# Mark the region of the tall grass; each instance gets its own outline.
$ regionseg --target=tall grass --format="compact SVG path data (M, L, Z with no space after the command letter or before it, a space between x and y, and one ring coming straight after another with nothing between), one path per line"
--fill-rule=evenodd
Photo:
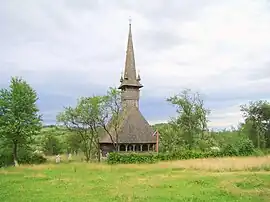
M251 170L263 170L270 171L270 154L269 156L251 157L234 157L218 158L196 159L185 160L173 161L169 163L167 161L166 163L162 162L158 163L158 165L168 165L172 167L176 167L188 169L194 169L212 171L230 171Z

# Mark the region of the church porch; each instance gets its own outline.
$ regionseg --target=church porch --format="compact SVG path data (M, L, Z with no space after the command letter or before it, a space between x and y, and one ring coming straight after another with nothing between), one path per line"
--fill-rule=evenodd
M155 145L157 145L152 143L146 144L139 143L136 143L132 144L119 144L118 148L117 148L119 152L144 152L155 151Z
M151 152L156 151L156 144L154 143L134 143L130 144L124 143L122 143L118 145L117 150L119 152ZM108 152L114 152L115 150L115 149L112 144L100 144L100 148L102 152L102 156L106 156Z

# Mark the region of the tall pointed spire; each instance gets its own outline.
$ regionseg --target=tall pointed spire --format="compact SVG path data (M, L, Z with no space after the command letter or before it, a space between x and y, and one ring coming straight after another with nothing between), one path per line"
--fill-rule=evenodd
M126 53L125 69L125 73L130 80L135 80L136 78L135 60L134 55L133 43L132 39L131 22L129 22L129 30L128 41Z
M135 64L134 50L133 45L132 35L131 26L131 20L129 20L129 30L127 47L126 54L126 58L124 72L124 78L119 88L121 88L124 86L135 86L140 88L142 86L137 79L136 69Z

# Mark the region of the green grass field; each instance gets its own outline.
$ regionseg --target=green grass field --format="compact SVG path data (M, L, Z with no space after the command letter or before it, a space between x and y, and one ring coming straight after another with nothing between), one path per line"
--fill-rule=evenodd
M259 158L251 157L249 158L201 159L195 160L168 162L164 162L148 165L116 165L76 163L46 164L42 165L13 167L0 169L0 201L28 202L35 201L39 202L48 201L77 201L106 202L121 201L125 202L132 201L146 201L161 202L178 201L209 202L213 201L218 202L228 202L232 201L245 202L253 201L255 202L270 201L270 157L261 157Z

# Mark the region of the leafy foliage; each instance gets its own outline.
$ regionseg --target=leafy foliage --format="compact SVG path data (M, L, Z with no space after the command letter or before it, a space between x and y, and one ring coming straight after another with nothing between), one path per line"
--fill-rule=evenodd
M100 135L99 130L100 125L99 124L102 114L101 107L104 101L104 97L100 96L93 96L91 97L83 97L79 99L76 107L66 107L64 111L60 113L57 117L57 122L65 124L63 125L71 131L76 133L80 136L81 144L81 148L85 155L86 161L90 161L90 160L94 155L100 160L99 144L98 140Z
M178 95L168 98L167 101L177 107L177 111L178 115L176 118L171 121L174 131L181 137L185 145L190 149L193 147L195 143L198 138L204 139L204 135L207 130L207 115L211 112L204 107L204 103L199 94L200 93L194 93L188 89L183 91Z
M243 128L247 133L249 137L257 148L270 148L270 103L267 101L261 100L253 102L250 102L249 105L244 105L240 106L243 113L243 115L245 119L245 123L243 126Z
M64 140L67 145L68 154L69 153L73 153L78 154L79 151L81 147L82 141L81 136L76 133L72 132L74 133L69 133L65 138Z
M123 117L121 115L122 106L121 105L121 92L116 88L114 88L110 87L106 94L103 98L103 101L101 107L101 112L99 120L99 124L110 138L113 145L115 151L119 151L117 149L119 145L118 144L119 128Z
M41 164L46 162L47 160L46 158L39 154L32 152L30 149L26 148L19 148L18 151L18 163L23 164ZM12 152L12 148L8 147L6 147L0 149L0 167L11 166L9 165L14 165L14 162Z
M255 149L253 144L251 140L247 139L244 139L238 143L238 149L239 155L243 156L247 156L253 153L254 153L254 149Z
M41 117L38 113L39 111L36 105L36 102L38 99L36 92L32 89L30 85L20 78L15 77L11 79L11 83L8 89L1 89L0 92L0 136L13 145L13 159L16 166L18 163L18 147L21 145L29 145L34 135L38 134L41 128Z
M61 143L57 137L51 134L46 135L43 139L43 150L46 155L56 155L62 152L63 147Z
M120 164L118 163L125 164L144 163L153 163L157 162L158 159L156 154L152 153L127 153L111 152L113 153L109 153L109 155L107 159L107 162L110 164Z
M238 149L229 144L222 150L218 151L211 150L203 152L204 151L189 150L177 151L173 152L151 153L116 153L114 152L109 154L107 161L108 164L126 164L149 163L154 163L158 161L179 160L193 159L204 158L216 157L235 156L246 156L255 155L255 151L250 143L250 141L247 141L242 144L240 148Z

